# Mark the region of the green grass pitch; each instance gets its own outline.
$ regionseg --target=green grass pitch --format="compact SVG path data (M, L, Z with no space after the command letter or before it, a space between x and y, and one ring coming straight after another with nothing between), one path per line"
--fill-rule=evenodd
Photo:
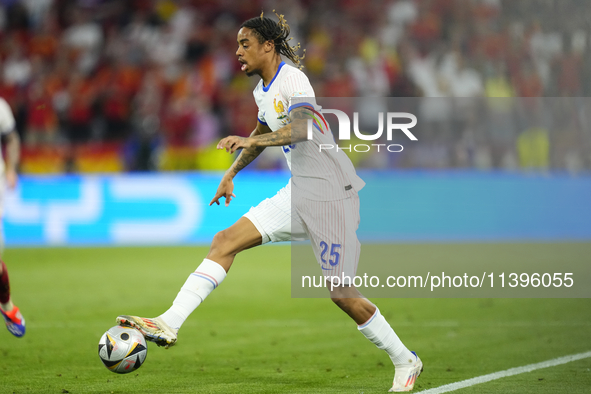
M8 249L4 257L9 268L14 301L19 305L27 320L27 335L21 339L14 338L4 329L0 329L0 393L385 393L391 384L393 368L387 356L364 338L350 319L327 299L291 299L290 294L290 250L288 246L267 246L247 251L239 256L225 281L196 311L181 329L177 346L167 350L150 343L146 363L137 371L127 375L115 375L103 366L97 355L99 337L114 324L117 314L158 315L167 309L190 272L195 269L207 252L206 247L68 248ZM374 299L377 305L409 348L418 352L425 364L425 371L417 382L415 392L498 371L591 350L591 299ZM459 390L463 393L587 393L591 391L591 359L584 359L556 367L539 370ZM582 243L568 248L572 256L565 255L564 259L590 259L591 245ZM405 245L403 249L410 252L421 245Z

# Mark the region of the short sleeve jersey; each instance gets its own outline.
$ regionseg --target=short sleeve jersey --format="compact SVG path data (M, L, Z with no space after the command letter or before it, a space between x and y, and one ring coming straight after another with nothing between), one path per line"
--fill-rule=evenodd
M327 123L321 113L321 109L316 103L314 91L306 75L298 69L281 62L275 76L266 87L261 80L254 90L253 94L258 108L258 121L267 126L274 132L291 123L290 113L295 108L304 106L312 116L313 122L313 138L296 144L281 147L283 151L292 174L292 183L294 190L310 200L327 201L343 199L359 191L365 184L356 174L354 167L349 159L343 151L320 149L321 144L334 144L334 138Z

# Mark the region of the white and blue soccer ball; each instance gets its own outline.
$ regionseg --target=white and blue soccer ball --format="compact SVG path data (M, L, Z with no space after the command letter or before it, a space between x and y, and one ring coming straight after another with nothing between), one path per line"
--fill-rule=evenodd
M104 333L99 342L98 350L99 356L104 365L111 371L116 373L123 374L129 373L135 371L141 367L145 361L147 354L147 345L144 336L135 328L120 326L114 326Z

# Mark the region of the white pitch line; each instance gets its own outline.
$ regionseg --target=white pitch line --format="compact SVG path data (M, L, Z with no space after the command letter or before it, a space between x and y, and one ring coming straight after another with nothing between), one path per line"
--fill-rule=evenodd
M591 351L582 353L566 356L537 363L509 369L473 378L418 392L416 394L439 394L457 390L498 379L529 372L536 370L555 366L568 363L574 361L591 357Z

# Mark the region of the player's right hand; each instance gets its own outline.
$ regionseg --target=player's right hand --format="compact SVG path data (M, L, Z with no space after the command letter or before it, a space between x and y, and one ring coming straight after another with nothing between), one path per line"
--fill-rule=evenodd
M233 193L233 189L234 187L232 178L230 176L224 175L219 185L216 193L209 205L210 207L214 203L220 205L219 199L223 197L225 198L225 207L229 206L230 202L231 202L232 198L237 197Z

